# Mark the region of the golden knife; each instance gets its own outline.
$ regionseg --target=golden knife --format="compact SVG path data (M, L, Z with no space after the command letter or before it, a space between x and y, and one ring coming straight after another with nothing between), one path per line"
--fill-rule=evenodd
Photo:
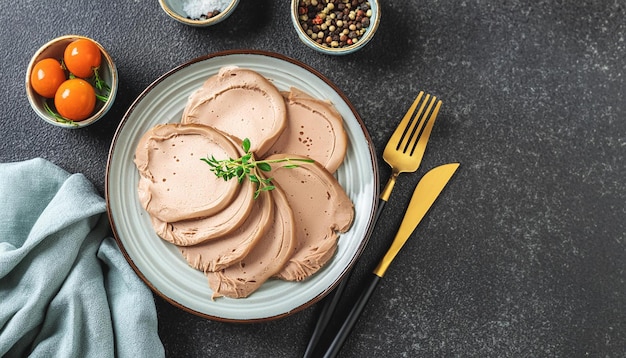
M370 281L364 288L361 294L338 332L326 352L324 358L335 357L341 348L355 324L377 285L391 263L435 201L459 166L459 163L451 163L436 167L425 174L416 187L412 196L410 202L400 226L391 246L377 266L374 271Z

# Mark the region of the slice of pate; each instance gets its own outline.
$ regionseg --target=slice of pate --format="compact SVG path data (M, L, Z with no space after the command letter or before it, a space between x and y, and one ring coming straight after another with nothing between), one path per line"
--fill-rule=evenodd
M258 196L255 200L251 211L246 220L237 228L233 231L214 240L209 240L197 245L183 247L179 247L180 252L190 265L192 267L204 272L215 271L223 269L235 262L241 261L267 231L274 221L274 202L271 195L267 194L263 194Z
M296 88L291 88L290 92L282 93L285 98L288 117L286 128L274 144L268 151L267 155L286 153L302 155L315 160L324 166L329 172L334 173L344 160L348 144L348 137L343 126L343 120L340 114L330 102L317 99Z
M330 172L317 162L300 164L295 168L285 168L289 163L274 163L268 175L286 194L288 203L294 214L296 232L297 250L277 276L282 279L290 281L301 281L317 272L335 253L339 234L348 230L354 219L354 207L352 202L337 180ZM269 160L285 158L297 158L298 156L287 154L277 154L266 158Z
M274 220L270 228L249 253L239 262L219 271L206 273L208 278L209 285L214 292L212 298L223 296L234 298L240 298L247 297L256 290L265 282L276 274L285 264L294 252L296 243L294 227L294 218L286 197L279 187L269 192L262 192L261 195L272 195L274 199L275 211Z
M179 246L189 246L199 244L209 240L216 239L235 230L246 220L252 209L254 201L254 192L256 188L252 182L245 180L240 184L241 188L236 197L230 204L219 212L211 216L174 222L165 222L151 216L153 227L158 235L165 240ZM238 183L234 178L231 182Z
M198 123L211 126L242 140L246 138L250 139L252 145L251 150L259 157L263 155L276 140L286 126L287 114L284 99L276 87L267 79L255 71L234 66L228 66L220 69L218 73L205 81L202 87L191 94L183 113L181 123Z
M198 125L162 124L152 128L142 136L136 148L134 161L140 175L138 194L140 203L149 214L165 222L170 222L212 215L220 211L231 203L239 189L236 181L225 181L211 172L209 166L200 160L210 152L217 160L240 156L240 152L234 144L223 135L212 128Z

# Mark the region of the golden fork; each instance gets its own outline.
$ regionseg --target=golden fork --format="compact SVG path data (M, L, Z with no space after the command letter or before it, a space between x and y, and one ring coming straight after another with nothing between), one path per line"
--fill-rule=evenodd
M379 203L372 227L376 225L395 185L396 180L400 173L417 171L422 159L434 124L441 106L442 102L435 97L420 91L389 140L383 152L383 158L391 167L392 173L380 196ZM311 357L320 338L332 316L348 281L346 276L326 299L315 328L304 354L304 358Z
M387 202L398 177L400 173L407 172L415 172L418 168L422 159L434 124L441 106L442 102L435 97L421 91L392 135L383 152L383 158L391 167L392 173L387 183L379 198L385 202ZM415 117L413 115L419 105L419 109Z

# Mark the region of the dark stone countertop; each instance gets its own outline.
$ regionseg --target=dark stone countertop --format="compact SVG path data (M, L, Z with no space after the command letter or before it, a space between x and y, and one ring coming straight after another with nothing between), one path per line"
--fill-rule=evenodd
M419 90L427 90L445 101L419 173L402 175L383 218L357 266L347 295L355 295L357 284L371 270L393 236L414 185L427 169L446 162L459 161L462 167L388 271L342 351L341 357L463 357L622 357L626 352L626 162L626 6L621 2L451 1L383 1L379 32L363 51L343 57L331 57L316 53L299 42L290 21L288 1L242 1L229 20L209 28L191 28L167 18L156 1L14 1L0 12L1 36L0 46L1 121L0 162L43 157L71 172L83 172L103 194L108 150L117 126L134 99L153 81L170 69L199 56L227 49L256 49L274 51L304 62L321 72L343 90L363 118L379 156L391 132ZM103 120L85 129L70 131L43 124L29 107L24 88L25 69L35 50L53 37L77 33L96 39L108 49L117 64L121 83L115 105ZM256 324L236 324L211 321L191 315L156 297L160 334L169 357L296 357L302 355L319 311L319 304L281 320ZM383 183L391 171L380 159L380 176Z

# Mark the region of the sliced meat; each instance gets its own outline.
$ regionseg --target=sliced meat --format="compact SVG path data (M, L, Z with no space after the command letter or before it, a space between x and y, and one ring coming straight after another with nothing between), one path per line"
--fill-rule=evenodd
M204 272L215 271L223 269L235 262L241 261L267 231L274 222L274 202L271 195L262 193L255 200L250 213L247 218L237 229L214 240L209 240L197 245L182 247L179 248L183 256L191 266Z
M296 88L292 88L290 92L284 93L288 117L286 128L274 144L268 151L267 155L283 153L297 154L311 158L323 165L329 172L334 173L344 160L347 150L348 138L343 126L343 118L330 102L316 99Z
M279 278L290 281L298 281L303 280L316 272L334 255L337 245L338 234L347 231L353 222L354 214L354 207L352 202L336 179L322 166L318 162L301 164L296 168L284 168L288 163L283 163L272 164L272 169L268 176L272 178L274 183L282 188L286 195L288 203L294 213L297 244L297 250L282 270L277 274ZM289 154L277 154L267 158L268 160L284 158L295 158L299 156Z
M209 78L203 85L190 96L182 116L182 123L198 123L211 126L242 140L246 138L250 139L252 145L251 150L259 157L263 155L275 141L285 128L287 116L284 100L277 88L266 78L254 71L233 66L228 66L221 69L218 74Z
M155 126L143 135L136 148L134 161L139 171L140 177L138 191L139 201L148 213L162 221L169 222L212 215L220 211L231 203L239 189L236 181L225 181L210 171L210 167L200 159L209 153L217 159L224 159L240 156L240 152L231 140L212 128L198 125L164 124Z
M286 197L279 187L269 192L264 192L260 195L272 195L274 199L275 210L274 221L270 229L259 241L246 257L239 262L219 271L207 273L209 285L214 292L213 298L224 296L232 298L241 298L246 297L256 290L266 281L277 273L282 268L294 251L295 245L294 218Z
M180 246L188 246L195 245L210 240L218 238L233 231L245 221L250 213L254 202L254 195L255 187L253 183L248 180L244 180L236 197L227 207L214 215L206 217L167 223L151 216L152 224L157 234L165 240ZM232 182L238 183L236 179L231 179Z

